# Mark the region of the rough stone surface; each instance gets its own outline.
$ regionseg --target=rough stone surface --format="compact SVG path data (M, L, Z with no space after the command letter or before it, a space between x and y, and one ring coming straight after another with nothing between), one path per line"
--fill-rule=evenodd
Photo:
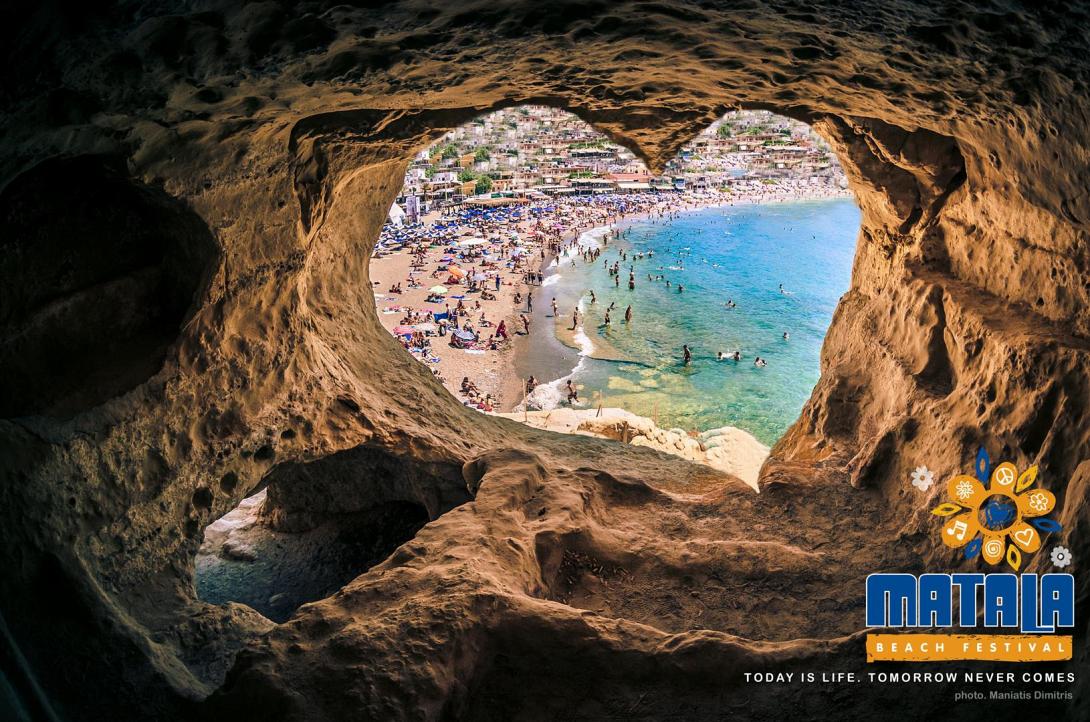
M26 661L5 674L23 702L74 719L286 719L533 718L806 718L833 708L848 718L885 717L881 688L845 696L833 689L745 687L740 670L862 669L862 583L867 572L958 566L935 540L927 496L907 486L908 471L924 462L941 478L969 467L979 444L1022 467L1038 463L1076 560L1089 558L1087 508L1090 215L1090 43L1085 3L835 2L488 2L236 3L21 3L4 9L0 96L1 356L4 389L0 441L0 609ZM821 379L800 419L770 453L756 495L739 481L650 450L536 430L464 409L379 328L367 280L367 256L410 156L450 128L490 109L529 101L566 107L659 166L725 109L763 106L810 122L835 145L864 212L853 276L823 347ZM241 605L216 606L196 600L192 572L203 529L268 481L270 519L310 526L331 510L319 490L351 499L356 511L399 494L436 518L383 563L277 626ZM63 183L63 162L109 177L110 214L35 189ZM934 686L906 701L902 713L922 718L946 707L952 690ZM1086 674L1079 674L1073 703L1035 712L1086 718ZM91 331L110 344L116 371L94 354ZM1088 614L1087 575L1078 575L1080 620ZM1086 669L1085 632L1070 668ZM352 475L357 456L381 478ZM61 362L35 374L30 358ZM49 227L47 238L15 231Z

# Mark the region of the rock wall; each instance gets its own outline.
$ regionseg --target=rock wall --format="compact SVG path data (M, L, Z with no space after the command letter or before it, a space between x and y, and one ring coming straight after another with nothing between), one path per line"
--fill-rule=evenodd
M737 686L738 669L859 668L862 580L869 571L957 564L932 538L931 499L906 486L907 470L926 463L940 477L968 468L979 445L1022 466L1038 462L1076 559L1086 558L1084 490L1088 452L1088 97L1087 7L1081 2L1043 8L996 3L891 2L878 7L754 0L725 7L687 2L410 2L172 3L26 4L4 10L0 138L1 255L0 606L10 637L5 674L21 705L75 719L273 718L544 717L631 717L812 714L835 703L825 693L783 694ZM757 497L738 481L649 450L544 432L467 411L403 354L376 321L367 275L367 256L411 154L479 112L528 101L566 107L659 167L687 140L730 107L765 107L809 121L835 145L864 212L851 289L842 300L822 353L822 378L799 420L771 452ZM370 489L407 492L437 518L381 565L277 627L240 605L214 606L196 600L191 575L203 528L268 482L272 516L319 519L336 493L363 509ZM885 714L868 692L834 704L852 718ZM911 700L905 713L930 714L949 696L940 688ZM343 465L360 457L383 478L361 481ZM1057 713L1086 716L1083 681L1073 704ZM281 493L293 484L325 498ZM1081 580L1079 618L1088 612Z

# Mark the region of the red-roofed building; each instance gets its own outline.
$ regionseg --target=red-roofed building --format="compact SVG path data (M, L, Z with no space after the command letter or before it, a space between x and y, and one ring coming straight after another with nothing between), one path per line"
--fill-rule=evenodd
M615 182L638 183L650 183L652 176L648 173L640 173L612 173L605 175L606 178Z

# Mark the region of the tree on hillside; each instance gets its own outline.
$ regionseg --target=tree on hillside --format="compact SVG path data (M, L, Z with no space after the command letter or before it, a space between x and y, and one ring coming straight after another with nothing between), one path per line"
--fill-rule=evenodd
M475 193L479 195L490 192L492 188L492 179L485 174L477 179L477 182L475 188Z

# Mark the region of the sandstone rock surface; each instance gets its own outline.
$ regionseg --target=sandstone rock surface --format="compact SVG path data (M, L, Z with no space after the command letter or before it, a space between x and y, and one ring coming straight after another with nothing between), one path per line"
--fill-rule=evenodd
M23 708L78 719L364 719L810 718L834 708L849 719L887 718L886 691L746 687L741 670L862 669L862 582L871 571L969 568L936 542L928 512L939 492L917 493L907 473L924 463L940 478L969 468L979 445L1023 467L1038 463L1076 560L1087 559L1088 359L1090 352L1090 36L1087 4L750 0L744 3L475 1L194 3L17 4L4 9L0 109L0 607L10 639L4 676ZM811 122L836 148L864 213L852 279L823 346L821 379L798 421L770 452L755 494L738 479L683 459L603 439L550 433L462 408L376 322L367 257L411 155L477 113L527 101L566 107L659 167L686 141L730 107L764 107ZM280 625L241 605L213 605L196 598L193 566L205 528L265 483L267 524L303 534L338 512L366 514L381 504L416 504L431 520L409 542L328 598L304 605ZM899 713L921 719L944 711L953 690L937 684L904 701ZM1078 674L1073 702L1041 702L1035 713L1087 717L1086 674ZM1089 639L1082 633L1068 669L1085 671ZM1079 574L1079 620L1087 616L1088 577Z
M587 409L558 408L546 411L528 411L497 414L502 417L514 419L535 428L566 433L586 434L652 449L679 457L695 463L704 464L738 478L757 490L760 470L770 450L750 434L740 429L728 426L708 430L694 437L681 429L661 429L650 419L619 408Z

